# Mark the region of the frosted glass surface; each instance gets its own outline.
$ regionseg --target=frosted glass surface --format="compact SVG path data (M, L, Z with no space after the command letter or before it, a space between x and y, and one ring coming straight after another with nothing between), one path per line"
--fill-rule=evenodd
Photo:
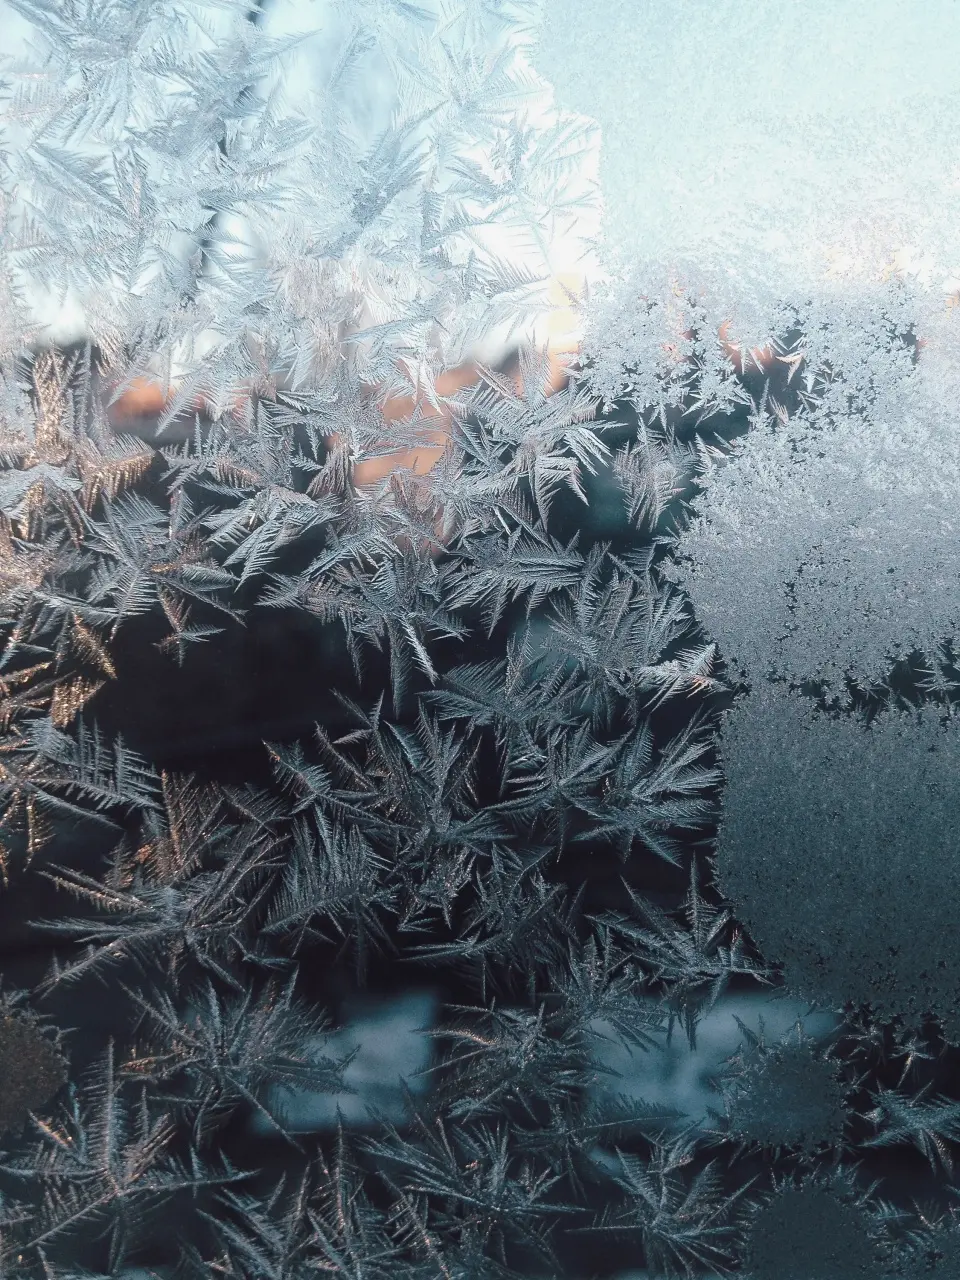
M839 272L862 254L868 259L910 245L919 269L939 283L957 268L960 197L960 99L954 66L960 42L960 10L948 0L916 5L907 0L813 0L789 7L767 0L747 5L735 0L651 0L641 5L549 0L534 63L554 85L561 105L595 119L602 129L601 172L605 241L610 253L660 258L689 253L756 276L777 293L810 286L830 260Z
M960 774L960 2L936 0L0 0L0 1274L26 1280L306 1280L319 1274L368 1280L958 1280L957 1161L960 1150Z
M894 659L918 648L929 653L952 635L958 616L955 528L958 311L960 224L960 97L951 68L960 47L960 12L954 4L701 4L597 5L582 13L560 0L547 6L535 63L556 84L559 100L600 124L605 279L587 316L586 347L596 361L587 382L609 399L627 392L638 406L662 402L664 384L694 383L706 405L724 405L724 361L708 335L721 327L740 346L785 362L802 357L804 374L796 379L810 397L790 424L777 400L768 401L729 467L710 484L680 545L688 586L700 616L730 658L752 672L841 683L845 675L878 682ZM688 367L654 369L666 341L675 344L695 321L708 336ZM915 359L896 346L906 338L917 342Z

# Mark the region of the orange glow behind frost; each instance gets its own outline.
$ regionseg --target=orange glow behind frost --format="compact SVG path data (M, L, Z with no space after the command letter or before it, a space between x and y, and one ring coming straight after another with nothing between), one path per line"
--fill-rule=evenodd
M431 470L441 458L451 439L452 409L443 405L438 413L425 411L424 397L388 397L380 407L383 418L388 423L413 419L419 404L421 431L432 443L418 445L386 455L364 459L354 464L353 482L360 486L376 484L395 471L407 469L422 475ZM547 341L549 364L545 394L549 396L561 389L566 381L568 364L579 352L579 312L571 304L566 289L579 298L584 282L582 276L561 273L551 283ZM109 408L110 421L120 429L132 420L159 419L173 401L173 391L165 392L161 384L146 378L137 378ZM438 398L448 398L478 383L479 374L476 362L468 361L454 369L441 372L434 381ZM205 396L199 394L184 410L189 413L208 412L212 407ZM246 393L239 392L234 401L234 408L242 409ZM521 377L516 374L517 391L523 392ZM335 435L327 441L332 447L338 439Z
M430 441L385 455L363 459L353 465L353 480L358 486L375 485L396 471L407 470L423 475L435 468L451 441L452 409L445 405L431 412L423 397L412 396L388 397L380 407L384 422L412 421L419 406L420 433ZM548 370L544 394L550 396L566 384L569 366L580 354L581 320L579 308L571 303L570 295L578 299L583 295L584 277L562 272L551 282L547 340ZM108 410L112 423L120 429L134 420L159 419L172 403L173 392L165 392L160 382L137 377ZM434 381L438 398L449 398L479 382L478 365L472 360L439 374ZM742 349L729 339L729 320L720 327L718 335L722 349L739 373L744 373ZM771 348L767 346L750 350L751 361L765 372L775 358ZM202 394L189 403L187 413L211 411L212 406ZM249 393L237 392L233 408L241 410ZM524 390L519 371L513 375L519 394ZM327 442L333 446L339 437L333 436Z

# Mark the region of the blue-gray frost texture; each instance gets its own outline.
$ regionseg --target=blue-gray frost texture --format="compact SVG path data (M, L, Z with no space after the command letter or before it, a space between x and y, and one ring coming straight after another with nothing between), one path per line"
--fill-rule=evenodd
M822 280L802 253L777 277L774 228L758 205L701 250L616 257L584 303L584 344L565 378L551 371L543 315L598 211L596 122L561 108L535 61L545 6L525 0L329 0L309 6L278 0L3 0L0 231L0 1274L30 1280L308 1280L475 1280L740 1275L758 1280L957 1277L960 1024L957 693L958 309L907 253L867 270L886 223L862 231L851 200L910 167L916 133L865 134L844 201L819 207L815 227L849 216ZM436 465L358 484L357 465L429 441L440 414L450 438ZM922 153L903 224L922 232L940 170ZM942 113L928 127L947 173L960 133ZM463 362L477 375L448 395L437 379ZM420 394L413 417L389 408Z

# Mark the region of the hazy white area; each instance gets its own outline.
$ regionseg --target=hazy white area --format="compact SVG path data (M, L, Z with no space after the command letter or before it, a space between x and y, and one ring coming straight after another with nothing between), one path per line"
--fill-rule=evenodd
M406 1118L401 1079L415 1096L429 1090L430 1077L416 1074L431 1066L432 1050L428 1032L438 1019L437 1003L431 993L414 991L362 1005L342 1028L317 1040L316 1055L336 1059L359 1049L345 1074L345 1082L353 1092L336 1095L274 1089L266 1101L283 1115L291 1131L322 1131L335 1127L338 1107L347 1126L370 1125L369 1103L395 1123L403 1123ZM720 1096L710 1085L725 1060L735 1053L743 1038L734 1014L757 1033L762 1022L770 1042L788 1033L800 1019L807 1035L819 1037L831 1032L836 1022L829 1014L809 1013L805 1005L786 996L757 994L723 998L698 1024L696 1049L691 1050L682 1028L676 1027L669 1046L664 1042L657 1050L629 1052L614 1034L603 1040L604 1024L596 1023L596 1062L617 1075L602 1074L597 1088L682 1112L688 1120L708 1121L707 1108L722 1109ZM251 1130L268 1136L273 1129L259 1112L251 1118Z
M800 1019L805 1034L816 1038L828 1035L836 1026L836 1018L824 1012L809 1012L807 1006L780 993L770 996L763 994L726 996L698 1022L695 1049L691 1050L682 1027L675 1027L669 1044L655 1052L629 1051L626 1045L613 1039L596 1054L603 1066L618 1072L618 1077L608 1077L602 1088L651 1105L680 1110L688 1121L709 1122L708 1108L723 1112L722 1097L711 1085L725 1063L745 1040L735 1018L739 1017L754 1033L759 1033L761 1021L768 1042L774 1042L789 1033Z
M836 274L869 270L900 248L918 273L939 284L960 276L960 90L955 73L960 46L960 7L950 0L809 0L797 6L771 0L647 0L643 2L543 0L543 24L533 64L554 85L559 106L595 118L602 130L600 169L607 260L691 256L715 258L745 285L794 290L831 267Z
M336 1095L273 1088L268 1101L293 1132L335 1129L338 1108L345 1126L354 1127L371 1124L368 1104L397 1124L406 1119L401 1079L414 1095L425 1092L430 1077L417 1077L417 1073L430 1065L431 1045L427 1033L437 1018L436 1000L429 992L411 991L391 999L365 1002L343 1028L319 1039L314 1047L319 1056L339 1060L356 1051L356 1056L343 1074L348 1090ZM274 1131L262 1113L255 1113L251 1119L251 1131L269 1136Z
M299 150L323 175L307 222L318 239L341 219L351 195L347 168L338 167L345 156L368 157L398 110L408 119L429 76L443 73L443 41L457 54L464 39L464 25L450 18L460 6L436 0L394 10L376 0L264 0L260 29L266 41L289 42L279 62L250 86L262 105L301 117L318 128L315 138ZM527 223L513 211L463 235L460 259L472 249L480 256L542 277L596 275L594 243L598 230L596 138L565 172L562 206ZM477 11L476 27L484 26L488 68L496 66L500 38L511 56L504 60L501 114L505 123L511 116L534 133L549 130L555 112L552 88L528 62L536 24L523 21L529 2L500 5L502 24ZM111 315L111 290L98 289L83 299L72 289L48 290L28 275L19 284L44 341L69 342L88 337L98 315ZM229 259L261 269L284 242L290 226L281 219L256 226L249 217L227 211L219 215L216 235ZM522 338L546 341L549 321L545 305L517 322L517 315L488 326L455 354L496 362ZM32 74L46 63L48 44L5 0L0 0L3 54L11 68ZM245 4L230 1L222 5L185 2L176 7L191 16L214 44L226 47L244 25ZM383 281L362 280L367 305L359 327L379 322L395 298L380 297ZM281 151L271 176L289 184L288 204L298 201L297 169ZM424 271L398 273L397 296L413 296L427 285ZM185 264L198 239L183 234L163 247L163 252ZM221 345L220 326L214 324L205 335L194 335L193 357ZM458 153L484 165L485 145L460 139ZM70 147L74 155L103 155L103 148L76 137ZM365 271L359 254L343 255L344 274ZM430 189L443 192L452 186L451 172L437 172ZM392 211L392 233L402 236L411 220ZM13 206L30 197L29 183L15 190ZM7 120L7 133L15 143L27 135ZM174 75L162 89L170 95L183 89ZM143 290L157 272L156 268L137 283L135 291ZM477 139L488 127L477 114ZM327 91L335 75L339 84L333 96ZM186 184L203 181L199 175L186 175ZM472 86L464 83L455 87L468 95ZM124 301L118 286L114 307ZM168 176L157 174L161 191Z

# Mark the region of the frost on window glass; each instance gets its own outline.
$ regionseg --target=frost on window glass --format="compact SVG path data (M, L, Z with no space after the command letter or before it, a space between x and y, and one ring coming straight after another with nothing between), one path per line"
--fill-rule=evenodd
M954 1276L960 1220L951 1198L960 1132L960 964L957 959L960 399L960 6L952 0L643 0L0 0L0 1099L0 1272L21 1277L445 1280Z
M648 416L673 404L693 423L735 402L734 369L745 360L769 377L767 391L753 406L750 429L718 467L704 467L693 519L678 540L676 577L726 658L756 678L880 681L894 658L917 648L929 653L952 634L957 620L956 494L960 259L960 99L950 66L960 31L957 6L939 3L922 11L904 2L807 6L801 23L779 19L774 5L613 6L596 22L574 17L574 6L560 0L547 10L537 62L555 81L561 101L600 120L607 279L587 313L586 352L594 360L585 382L609 401L625 396ZM575 48L564 36L576 20L582 29Z
M956 901L943 880L955 857L947 772L930 800L927 752L952 761L952 735L923 719L914 730L864 718L807 720L804 697L848 714L931 700L949 717L955 686L952 645L960 615L958 390L960 207L960 99L950 67L960 32L956 5L810 5L794 25L764 3L611 8L611 26L587 27L575 50L564 37L574 10L562 0L548 9L538 60L569 107L591 111L601 124L606 278L587 307L584 382L610 403L627 399L669 445L685 430L699 436L699 452L688 463L685 513L671 531L666 579L680 586L731 675L754 693L722 730L726 780L718 857L721 879L768 959L780 958L809 994L826 985L835 1006L847 1000L947 1014L959 989L949 954L909 961L907 940L943 938L950 915L934 926L934 904ZM756 377L743 426L732 434L723 426L742 394L736 374L752 367ZM954 991L948 999L917 988L912 968ZM890 958L873 954L882 937L891 942ZM849 901L833 926L829 904Z
M14 39L5 82L5 318L8 361L24 336L89 339L117 358L122 381L148 371L172 382L181 408L199 391L220 408L240 387L278 382L318 395L348 353L351 376L403 390L470 355L496 353L549 306L549 280L574 262L591 219L572 227L594 196L585 128L552 108L549 88L524 57L523 16L503 6L312 3L188 3L56 5L15 0L7 8Z
M960 747L955 720L942 723L935 709L927 706L918 714L885 710L866 727L856 719L829 717L801 699L768 685L741 702L723 730L726 785L717 851L717 870L722 885L768 958L782 962L787 983L811 1001L838 1007L848 1000L913 1024L932 1012L942 1019L949 1039L957 1040L960 974L951 925L960 902L960 850L954 817L960 800Z

